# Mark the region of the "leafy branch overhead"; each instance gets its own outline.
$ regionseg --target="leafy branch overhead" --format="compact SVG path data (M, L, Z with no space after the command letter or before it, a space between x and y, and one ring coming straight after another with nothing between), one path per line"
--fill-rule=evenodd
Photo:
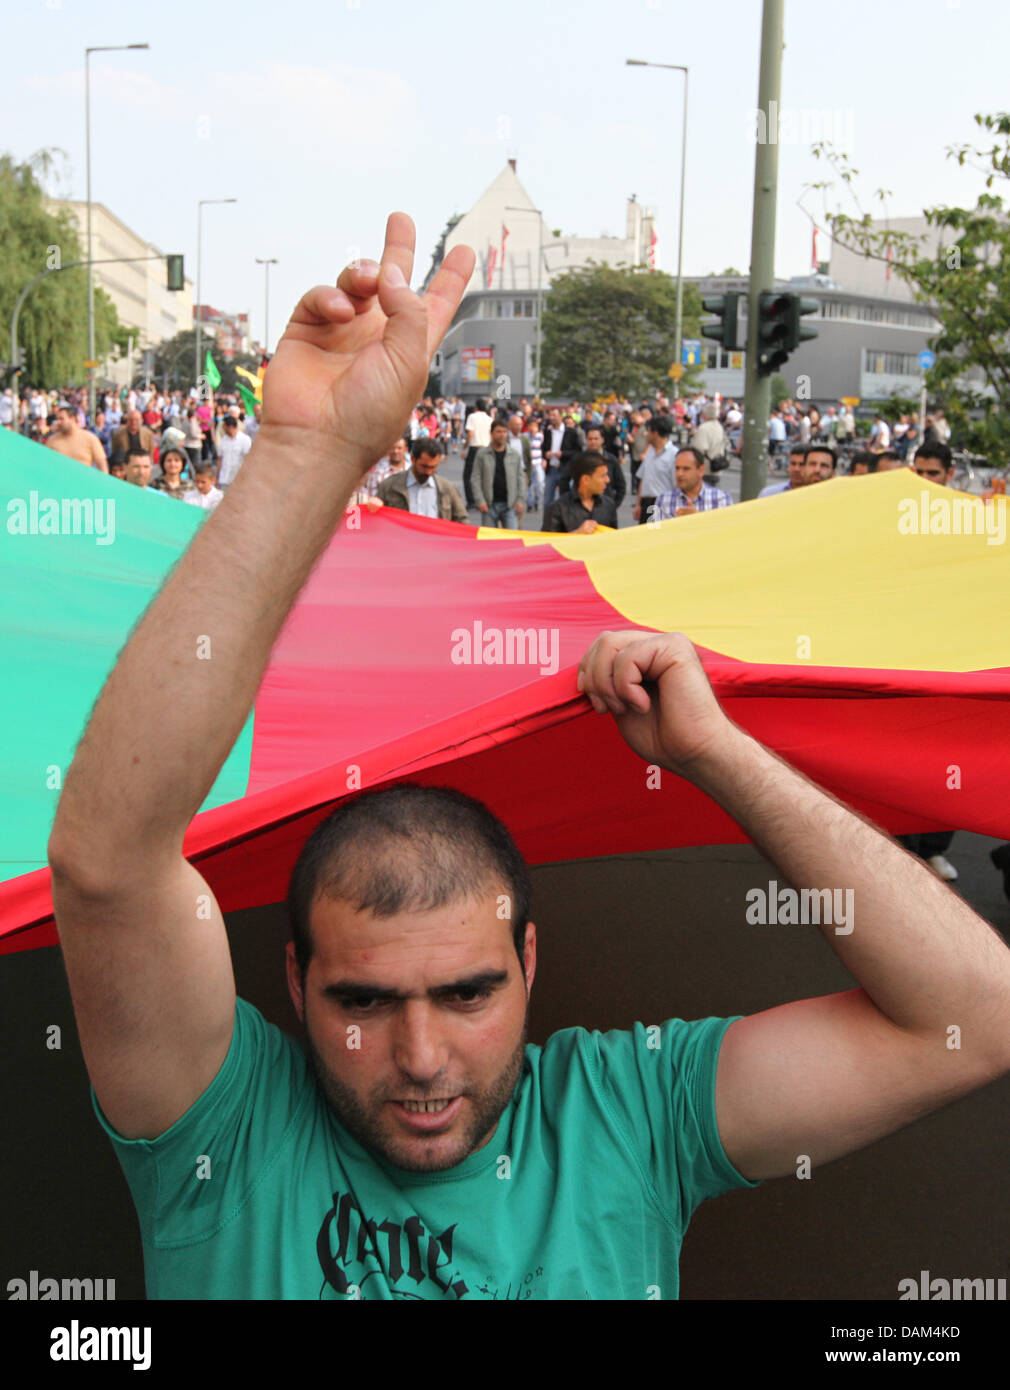
M890 265L892 274L908 285L915 300L930 307L941 328L931 344L938 360L926 378L930 395L944 406L959 443L1003 465L1010 459L1010 334L1010 224L1001 195L993 190L1010 179L1010 112L975 116L975 123L992 140L981 147L965 143L947 148L947 157L982 174L983 185L972 208L933 207L922 210L930 234L917 236L886 226L887 191L879 189L873 198L882 208L876 219L860 205L856 189L857 169L826 141L813 146L813 154L830 165L835 178L809 185L827 195L843 184L857 213L824 213L833 241L853 252Z
M676 335L676 278L641 267L609 266L591 262L554 278L545 301L543 321L542 370L546 389L553 394L584 400L601 398L613 392L637 400L672 388L668 372L674 360ZM703 313L700 296L695 286L683 285L683 338L697 338ZM681 390L697 390L700 380L697 369L686 370L681 382Z

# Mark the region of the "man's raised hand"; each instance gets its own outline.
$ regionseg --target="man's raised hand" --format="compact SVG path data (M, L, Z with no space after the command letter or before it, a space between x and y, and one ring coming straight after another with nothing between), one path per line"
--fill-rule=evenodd
M415 230L410 216L394 212L388 219L381 263L360 261L344 268L335 287L317 285L300 300L265 375L262 429L291 443L348 458L356 477L381 457L389 441L400 433L426 384L431 358L451 322L473 271L475 256L471 248L459 245L449 252L423 299L408 288L414 260Z
M578 668L578 686L599 713L612 712L622 737L641 758L691 778L691 765L721 743L734 727L722 711L691 641L682 633L655 634L634 630L602 633L585 654Z

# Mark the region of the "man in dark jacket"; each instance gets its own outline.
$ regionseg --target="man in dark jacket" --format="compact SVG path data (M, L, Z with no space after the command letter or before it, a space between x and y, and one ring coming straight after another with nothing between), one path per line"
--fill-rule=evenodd
M582 435L573 425L563 424L560 407L550 407L548 421L545 427L542 456L545 472L544 515L548 512L560 483L562 471L583 448Z
M605 494L614 501L618 509L626 496L627 484L622 465L617 457L606 448L603 427L599 425L590 425L586 431L585 452L599 455L608 464L609 480ZM572 490L574 485L571 475L572 465L581 453L570 458L562 468L558 492L563 495Z
M616 507L612 498L606 495L609 473L607 462L598 454L585 452L576 458L571 468L574 485L571 491L563 493L545 512L543 531L588 534L603 526L616 528L618 524Z

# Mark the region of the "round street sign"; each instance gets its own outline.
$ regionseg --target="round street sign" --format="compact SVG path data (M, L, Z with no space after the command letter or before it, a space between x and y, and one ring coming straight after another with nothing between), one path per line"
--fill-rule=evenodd
M930 370L935 364L936 358L934 353L927 349L919 353L918 360L919 366L924 371Z
M684 367L679 363L673 363L670 368L668 373L669 377L675 380L679 380L684 375Z

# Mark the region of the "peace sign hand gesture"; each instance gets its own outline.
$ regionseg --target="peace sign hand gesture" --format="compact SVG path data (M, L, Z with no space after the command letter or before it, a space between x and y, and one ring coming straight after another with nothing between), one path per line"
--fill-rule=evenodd
M388 219L381 263L361 260L344 268L335 287L318 286L306 293L297 306L264 377L263 428L267 433L336 457L348 455L356 478L384 454L391 440L399 434L427 382L432 354L447 330L473 272L475 254L468 246L452 248L422 299L409 288L415 249L415 227L409 215L394 212Z

